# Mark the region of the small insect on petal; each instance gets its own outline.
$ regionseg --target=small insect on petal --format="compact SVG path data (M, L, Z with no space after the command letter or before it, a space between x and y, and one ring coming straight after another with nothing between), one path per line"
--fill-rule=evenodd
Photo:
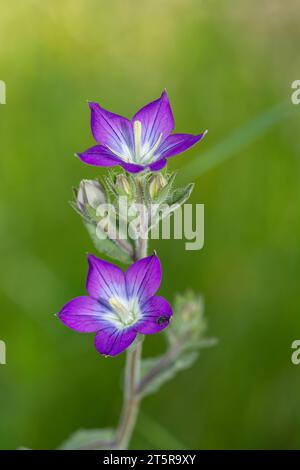
M168 326L172 311L171 307L163 297L155 296L161 281L161 265L157 255L152 255L137 261L130 266L125 273L116 265L90 255L88 256L89 266L87 285L88 296L77 297L66 304L61 310L58 315L59 320L71 329L83 333L96 333L95 340L96 350L104 357L116 356L132 345L138 333L144 335L157 333Z
M164 324L164 323L169 321L169 317L167 316L160 316L156 321L158 325L160 325Z

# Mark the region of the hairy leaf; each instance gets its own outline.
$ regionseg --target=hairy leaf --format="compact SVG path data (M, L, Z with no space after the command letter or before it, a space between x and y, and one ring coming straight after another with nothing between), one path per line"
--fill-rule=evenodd
M131 264L131 259L130 255L119 246L114 240L110 239L106 236L106 237L102 239L97 236L96 229L96 225L91 223L85 222L86 227L97 250L101 253L103 253L110 257L119 261L126 264ZM121 241L130 249L131 247L125 239ZM100 232L101 229L98 227L97 231Z
M63 442L59 448L61 450L78 450L83 448L98 449L104 449L109 450L109 443L113 440L114 436L114 430L110 429L80 429L71 434L67 440Z

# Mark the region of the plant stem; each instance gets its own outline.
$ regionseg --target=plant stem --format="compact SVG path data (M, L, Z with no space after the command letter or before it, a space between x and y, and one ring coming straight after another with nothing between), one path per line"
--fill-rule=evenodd
M120 420L116 436L116 443L114 448L119 449L127 449L129 444L136 421L139 409L140 401L140 396L136 392L140 379L141 360L142 348L142 341L139 341L134 350L128 350L127 353L125 373L124 392L124 402ZM136 249L138 259L145 257L147 253L147 240L140 239Z
M114 241L116 245L117 245L125 252L131 257L133 257L133 250L130 244L120 238L116 238Z
M140 364L142 348L142 342L139 342L134 350L127 352L126 368L125 373L125 379L124 402L122 413L116 436L116 443L114 448L123 450L127 448L129 444L136 421L139 409L140 400L138 395L136 394L135 390L139 381L140 371Z
M182 347L182 343L177 343L172 346L150 370L137 385L136 392L137 396L141 399L144 391L151 382L164 371L165 371L177 356Z
M142 341L139 341L133 350L128 349L127 353L125 373L124 394L124 402L120 421L117 430L115 446L116 449L127 449L133 432L139 410L140 400L140 395L136 392L140 379L141 360L142 350ZM147 236L148 227L146 225L146 220L144 212L140 213L141 221L141 225L140 238L136 241L135 254L135 259L138 260L147 256L148 241ZM143 183L142 179L138 178L136 180L137 193L136 196L136 202L142 205L144 204Z
M112 441L98 441L82 447L82 449L94 449L98 448L118 449L123 450L127 449L132 435L138 414L141 396L138 392L140 380L141 359L142 349L142 340L139 340L134 349L129 349L127 353L125 369L124 394L123 406L119 423L116 432L116 438ZM142 210L140 214L140 236L136 241L134 253L131 253L133 260L138 260L147 256L148 241L147 237L148 229L146 213ZM140 177L136 177L136 203L144 207L144 200L143 179Z

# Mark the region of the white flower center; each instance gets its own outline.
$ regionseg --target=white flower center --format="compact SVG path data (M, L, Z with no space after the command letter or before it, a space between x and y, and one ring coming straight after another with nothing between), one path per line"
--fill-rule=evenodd
M122 146L122 151L118 152L110 147L108 147L113 153L119 157L124 161L128 163L146 164L151 162L156 161L159 155L155 155L156 152L161 142L163 134L161 132L157 139L152 146L147 142L142 143L142 124L139 120L133 121L134 148L130 149L125 143Z
M142 126L141 122L137 120L133 122L134 134L134 138L135 156L136 162L141 163L147 163L151 162L154 156L156 151L160 144L163 135L161 132L155 143L150 148L149 142L145 142L143 146L141 140L142 130Z
M140 312L138 303L137 299L130 299L129 301L126 299L119 299L115 297L111 297L109 300L109 303L112 308L112 313L109 318L116 326L120 328L124 328L133 325L140 317Z

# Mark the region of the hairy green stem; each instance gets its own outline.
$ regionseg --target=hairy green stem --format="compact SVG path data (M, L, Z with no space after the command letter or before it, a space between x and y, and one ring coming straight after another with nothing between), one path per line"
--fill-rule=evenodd
M141 361L142 349L142 340L137 342L134 348L127 351L125 371L123 406L119 423L116 432L115 438L111 441L98 441L80 448L83 449L97 449L101 448L116 449L121 449L123 450L128 448L137 418L140 404L141 396L138 392L140 380ZM140 214L140 235L135 244L134 252L132 255L133 260L138 260L147 256L148 243L147 234L148 228L147 223L147 219L143 211ZM136 203L144 206L144 186L143 177L137 177L135 181L136 187Z
M117 430L115 448L118 449L127 449L134 429L138 414L140 402L140 395L136 392L140 381L141 358L142 352L142 341L139 341L136 346L135 349L127 351L126 367L125 372L124 395L124 402L119 425ZM146 220L143 213L140 214L141 219L140 236L136 242L135 253L135 259L138 260L147 256L147 251L148 245ZM143 180L137 177L136 182L137 193L136 198L136 203L143 205L144 203Z
M142 346L142 342L139 342L133 351L129 350L127 354L125 377L124 402L120 422L117 430L116 441L114 448L123 450L127 449L132 435L136 421L139 409L140 399L135 391L139 382Z

